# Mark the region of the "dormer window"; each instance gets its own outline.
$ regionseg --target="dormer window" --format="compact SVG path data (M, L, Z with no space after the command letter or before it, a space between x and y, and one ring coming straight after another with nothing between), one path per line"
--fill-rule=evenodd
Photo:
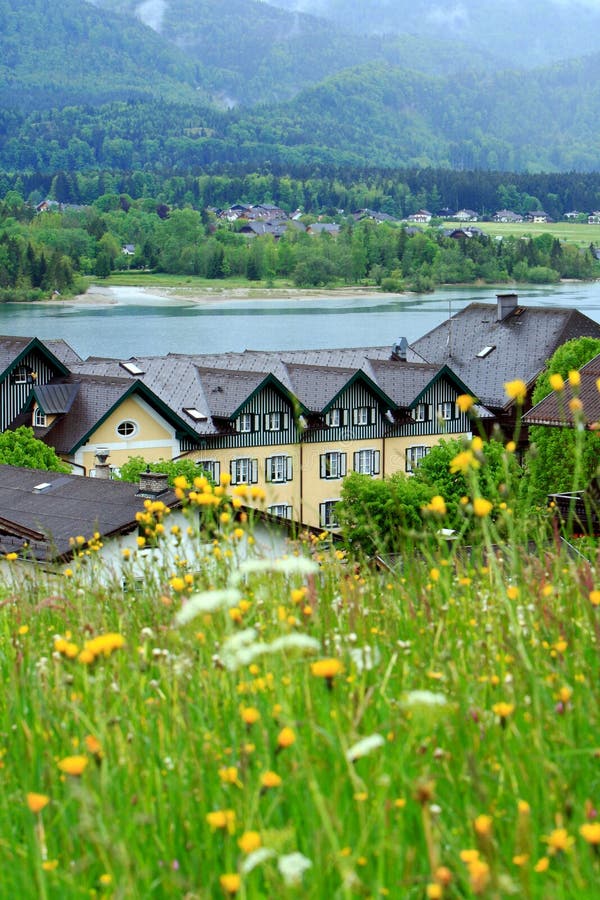
M47 426L47 417L41 408L39 406L35 408L33 416L33 426L36 427L43 428Z

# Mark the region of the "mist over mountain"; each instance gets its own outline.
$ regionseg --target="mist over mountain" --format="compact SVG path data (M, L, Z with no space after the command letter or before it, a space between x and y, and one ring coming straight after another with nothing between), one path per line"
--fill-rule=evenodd
M466 43L501 60L504 68L529 68L572 57L580 56L597 51L600 32L600 3L596 0L529 0L525 4L519 0L450 0L449 4L436 0L289 0L270 0L271 5L290 11L300 11L318 15L350 30L363 34L413 34L436 39Z

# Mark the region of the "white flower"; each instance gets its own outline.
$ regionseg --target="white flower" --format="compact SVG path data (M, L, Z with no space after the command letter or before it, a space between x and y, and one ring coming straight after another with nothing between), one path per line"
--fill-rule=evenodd
M301 881L303 873L308 869L312 867L312 863L309 859L299 852L295 852L287 855L280 856L278 860L278 869L284 880L287 885L297 885Z
M274 560L249 560L242 562L238 568L230 578L230 583L236 585L240 583L246 575L274 572L286 575L298 574L303 576L316 573L319 569L318 564L304 557L289 557L289 558Z
M366 646L364 647L349 648L349 654L355 666L358 673L372 670L381 661L381 655L379 649L375 647Z
M275 639L270 646L271 651L275 652L291 650L296 650L310 652L319 652L321 648L320 644L318 640L302 633L284 635Z
M377 749L385 744L385 740L381 735L377 733L364 738L359 741L346 751L346 758L351 762L359 758L366 756L376 749Z
M280 652L288 652L292 650L315 653L320 651L320 643L314 638L301 634L284 635L269 643L257 641L257 632L250 628L236 634L224 642L221 651L221 661L226 668L233 671L243 666L247 666L260 656Z
M241 595L239 591L233 589L202 592L192 595L177 613L175 617L175 624L179 625L183 625L189 622L199 614L211 613L223 608L234 607L241 600Z
M257 866L276 855L274 850L264 847L256 850L246 856L240 867L241 874L246 874L253 870Z
M444 707L447 703L446 697L440 693L435 693L428 690L414 690L404 695L402 699L402 706L407 709L411 709L427 707L431 708L438 707Z

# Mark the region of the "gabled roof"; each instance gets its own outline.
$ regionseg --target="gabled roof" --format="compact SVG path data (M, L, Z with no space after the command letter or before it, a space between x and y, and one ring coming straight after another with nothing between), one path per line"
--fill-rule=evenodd
M195 437L192 426L170 408L142 382L136 379L117 378L89 375L72 375L62 383L67 391L73 391L67 415L60 416L46 429L39 434L40 438L54 447L57 452L70 455L76 452L108 417L131 395L139 395L164 417L175 429Z
M575 392L567 381L562 391L553 391L528 411L523 418L525 424L529 425L574 426L574 416L568 404L575 396L581 400L583 407L582 413L584 421L588 427L600 422L600 392L597 386L597 382L600 376L600 355L598 355L580 369L580 384Z
M63 382L46 385L36 386L33 390L33 396L44 414L48 415L63 414L68 413L76 397L80 387L79 383L74 383Z
M28 545L24 556L43 561L70 557L72 550L68 539L81 535L89 539L96 530L104 537L127 532L137 527L136 513L143 509L144 497L137 494L139 485L85 477L41 470L0 465L0 552L20 551L25 541ZM169 491L159 498L170 507L178 502L173 492Z
M67 367L58 354L67 358L71 356L79 358L65 341L50 341L42 343L38 338L10 336L0 336L0 380L7 375L20 364L23 359L31 352L36 351L46 358L62 375L67 374Z
M386 360L371 360L370 364L372 368L374 378L380 386L392 399L398 407L409 408L417 404L425 392L443 378L447 378L456 388L461 393L472 393L462 381L445 365L441 367L433 364L411 363Z
M501 410L509 406L504 388L505 382L517 379L523 379L528 386L532 384L558 346L575 337L587 336L600 337L600 325L581 313L573 309L518 306L499 322L497 308L495 304L472 303L413 343L412 347L426 360L439 365L447 364L470 389L484 405Z

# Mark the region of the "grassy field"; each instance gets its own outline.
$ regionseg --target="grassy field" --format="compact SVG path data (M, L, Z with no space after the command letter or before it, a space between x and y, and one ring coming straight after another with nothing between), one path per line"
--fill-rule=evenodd
M534 237L544 234L551 234L560 240L575 244L582 247L588 247L592 243L596 246L600 246L600 225L591 225L561 221L553 223L530 223L526 222L517 224L484 222L472 223L478 228L492 236L506 237L510 236L519 237ZM453 228L460 227L460 223L449 221L443 224L444 228ZM464 227L469 228L469 223L465 223Z
M52 576L22 576L19 561L8 561L1 595L0 673L5 686L0 707L2 896L24 898L249 898L526 898L558 900L595 897L600 875L600 705L599 701L600 581L596 558L570 557L553 544L550 530L527 552L537 533L528 521L512 518L510 492L497 513L509 538L498 549L496 527L485 503L476 522L476 554L437 538L438 522L427 535L407 535L404 571L381 572L308 535L280 561L239 562L236 547L241 535L231 513L244 496L198 484L187 496L193 533L199 509L215 509L217 533L209 544L197 534L197 554L184 556L160 511L148 510L147 535L165 547L165 565L148 570L144 589L129 593L119 582L103 584L94 548Z

